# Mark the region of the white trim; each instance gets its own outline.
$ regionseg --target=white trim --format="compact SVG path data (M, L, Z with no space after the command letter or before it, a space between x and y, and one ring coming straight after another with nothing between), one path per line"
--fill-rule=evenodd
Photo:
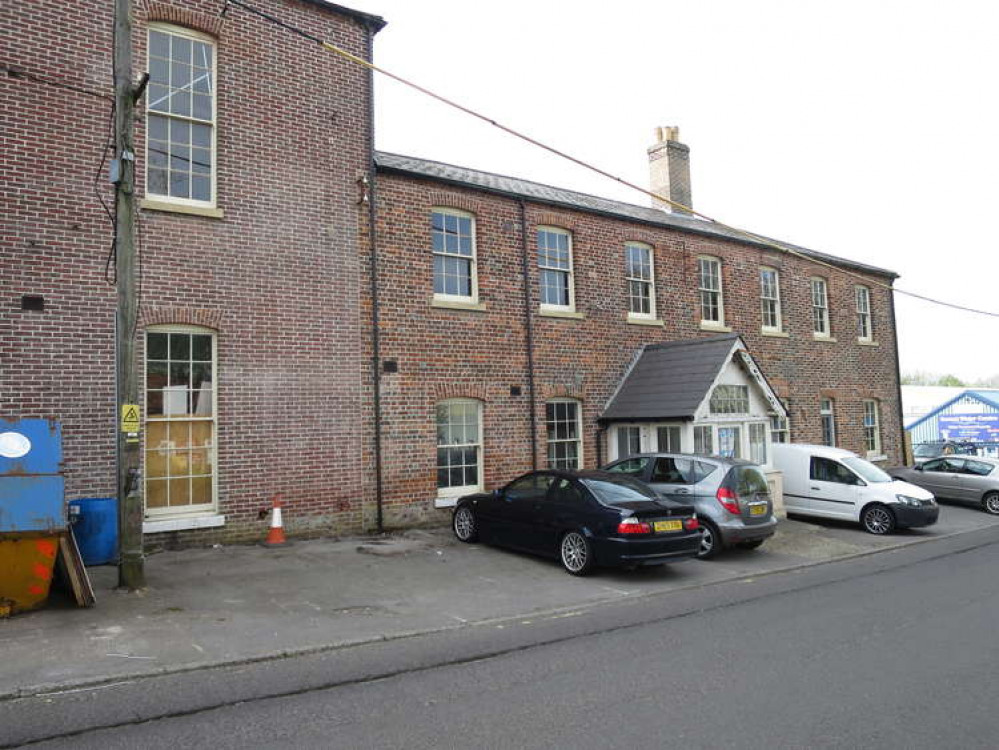
M577 446L577 459L576 466L567 468L583 469L584 463L583 420L583 405L581 400L568 397L560 397L545 400L545 430L546 434L545 451L545 464L547 469L553 469L548 458L548 448L553 443L562 443L575 442ZM551 440L549 432L549 424L547 410L548 404L569 403L576 405L576 422L577 438L573 440Z
M871 296L869 287L860 284L854 286L855 294L855 302L858 327L859 329L861 320L866 320L867 335L860 335L858 330L857 342L863 344L870 344L874 341ZM861 310L860 297L863 290L866 306L866 310Z
M439 448L476 446L477 452L477 469L478 483L474 485L466 485L447 487L436 486L436 498L441 499L448 498L455 499L464 495L483 491L484 487L484 402L478 399L457 397L439 401L434 404L435 443L434 476L435 486L437 481L436 471L440 468L437 463L436 453ZM452 404L473 404L476 409L477 431L477 442L473 444L451 445L442 445L436 440L437 420L437 410L440 406Z
M766 335L780 335L783 331L783 324L782 309L780 293L780 275L778 269L768 266L761 266L759 270L760 285L761 313L761 331ZM763 323L763 304L764 300L775 302L775 310L776 326L769 326ZM770 271L774 276L774 291L775 297L763 297L763 274Z
M813 337L817 340L822 339L831 340L831 313L829 305L829 292L827 278L815 276L809 278L810 309L812 314L812 327ZM821 309L825 311L823 318L824 326L821 330L817 330L815 326L815 321L816 311ZM822 283L822 305L816 305L816 282Z
M628 286L627 291L628 303L627 307L629 322L636 322L640 320L645 320L662 325L662 321L657 321L657 315L654 248L647 243L636 241L625 241L625 279ZM646 251L648 255L649 273L648 279L628 275L628 254L631 247ZM635 312L631 310L631 286L632 281L648 285L650 305L650 311L646 313Z
M225 516L214 513L182 516L143 521L143 534L148 534L204 528L220 527L225 525Z
M708 327L718 330L725 327L725 310L724 299L723 266L722 261L719 257L710 255L698 255L698 303L700 311L701 328ZM717 267L717 289L710 289L702 285L703 277L701 264L702 260L715 263ZM703 292L713 292L717 294L718 319L712 320L704 317Z
M214 517L218 510L219 465L218 460L218 332L206 327L184 324L155 324L146 327L142 337L144 342L141 386L142 410L141 457L143 492L144 518L151 522L187 514L186 518L197 517ZM196 421L211 423L211 443L209 454L212 468L211 483L211 503L185 506L168 506L164 508L149 508L146 504L148 475L146 461L149 422L164 424ZM176 334L209 336L211 340L212 412L210 416L197 418L190 415L173 418L164 415L151 419L148 410L148 392L149 334Z
M568 273L568 305L558 305L540 302L539 309L542 314L563 313L576 313L575 295L575 280L574 263L573 234L568 230L560 227L548 225L536 225L535 230L535 243L536 265L538 269L539 293L539 302L541 298L541 290L543 286L541 282L541 273L546 270ZM567 239L568 260L569 270L554 267L542 266L538 254L538 236L539 232L545 232L565 235Z
M150 172L149 147L149 119L151 114L163 117L170 121L177 120L203 125L208 123L204 120L149 109L150 97L146 96L145 115L144 174L143 197L146 202L143 208L211 216L222 219L222 212L215 213L218 203L217 181L219 166L217 139L218 123L218 40L212 36L185 27L163 22L149 22L146 31L146 69L150 71L150 33L154 31L161 33L179 36L210 45L212 49L211 86L212 107L211 120L211 151L210 196L208 200L201 200L175 197L168 194L151 193L148 184ZM167 176L169 192L170 169L168 164ZM186 209L202 209L184 211Z
M459 295L434 292L433 299L435 303L444 303L437 306L455 306L462 305L466 309L485 309L472 307L479 304L477 269L478 265L477 250L477 224L475 214L467 211L438 206L433 206L431 210L431 258L438 256L465 259L469 261L470 295ZM436 213L453 216L470 220L471 256L465 256L444 251L440 252L433 249L433 217ZM432 283L434 271L432 267Z

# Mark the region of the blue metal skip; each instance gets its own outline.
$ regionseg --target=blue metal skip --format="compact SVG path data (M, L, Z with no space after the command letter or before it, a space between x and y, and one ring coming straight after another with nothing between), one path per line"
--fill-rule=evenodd
M0 420L0 535L29 532L57 533L66 529L67 523L64 496L64 480L60 474L62 458L61 439L61 426L56 422L42 419Z

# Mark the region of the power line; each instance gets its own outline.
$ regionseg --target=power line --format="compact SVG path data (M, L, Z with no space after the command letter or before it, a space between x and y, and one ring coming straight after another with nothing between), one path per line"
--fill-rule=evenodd
M98 92L74 85L44 77L37 74L28 72L8 64L0 64L0 70L3 70L11 78L28 80L34 82L99 98L109 100L113 99L112 95Z
M312 42L356 64L383 75L455 109L478 119L530 144L547 151L557 156L696 217L737 234L751 241L818 265L823 266L893 292L934 304L966 312L999 318L999 313L970 307L933 298L871 279L861 274L812 256L773 240L725 223L622 178L518 131L474 110L376 65L328 42L322 40L253 7L240 0L226 0L221 16L225 14L230 4L238 6Z

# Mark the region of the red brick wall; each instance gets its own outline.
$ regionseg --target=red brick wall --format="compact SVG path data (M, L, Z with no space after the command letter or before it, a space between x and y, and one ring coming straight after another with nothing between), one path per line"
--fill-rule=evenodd
M368 167L368 72L234 6L220 22L221 0L134 2L134 67L137 77L145 68L146 18L184 23L216 35L218 67L217 176L220 219L143 209L139 222L141 285L139 347L142 352L142 326L153 323L198 323L218 330L218 500L227 526L149 542L256 538L266 530L257 513L275 491L285 493L285 523L292 533L359 531L366 473L361 468L362 443L357 178ZM113 289L103 278L112 232L92 187L107 134L109 101L0 75L2 233L2 299L0 307L0 411L6 417L53 417L63 422L67 498L114 495ZM103 93L111 93L112 0L49 3L16 0L5 6L5 62L33 74ZM295 0L257 0L254 6L365 57L368 31L358 21ZM45 312L20 311L23 294L45 295ZM143 117L136 128L139 195L143 184ZM97 178L100 192L110 201L106 168Z
M863 451L862 398L880 399L883 450L895 462L900 456L894 331L890 321L890 292L873 285L889 279L869 275L876 347L857 345L854 285L863 281L806 261L738 243L570 210L527 204L530 305L534 330L538 437L535 446L539 466L545 465L544 400L565 395L583 401L585 466L597 465L597 418L638 349L645 343L714 335L700 330L697 255L708 254L722 258L726 325L741 334L778 394L789 400L793 441L820 442L819 396L835 395L840 446ZM490 489L531 468L531 444L519 211L516 200L397 173L380 173L378 180L379 281L382 359L397 360L399 372L382 374L386 516L390 524L435 518L435 402L447 397L466 396L483 400L485 485ZM460 207L476 215L479 297L485 312L432 308L431 208L443 205ZM586 315L583 320L540 317L534 232L538 224L557 225L572 232L576 310ZM661 328L628 324L623 244L632 239L654 247L657 311L666 324ZM763 337L760 332L759 266L778 267L786 338ZM833 343L812 340L809 276L828 277ZM522 396L511 396L512 385L522 386Z

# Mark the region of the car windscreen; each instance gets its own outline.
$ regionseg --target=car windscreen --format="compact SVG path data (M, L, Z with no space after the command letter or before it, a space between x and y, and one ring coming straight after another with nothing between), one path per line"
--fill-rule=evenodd
M842 458L842 462L865 480L871 483L885 483L893 481L892 477L873 464L863 459L855 457Z
M645 501L657 499L657 495L647 487L635 481L630 480L626 477L612 479L581 478L581 482L601 503L613 505L638 501Z

